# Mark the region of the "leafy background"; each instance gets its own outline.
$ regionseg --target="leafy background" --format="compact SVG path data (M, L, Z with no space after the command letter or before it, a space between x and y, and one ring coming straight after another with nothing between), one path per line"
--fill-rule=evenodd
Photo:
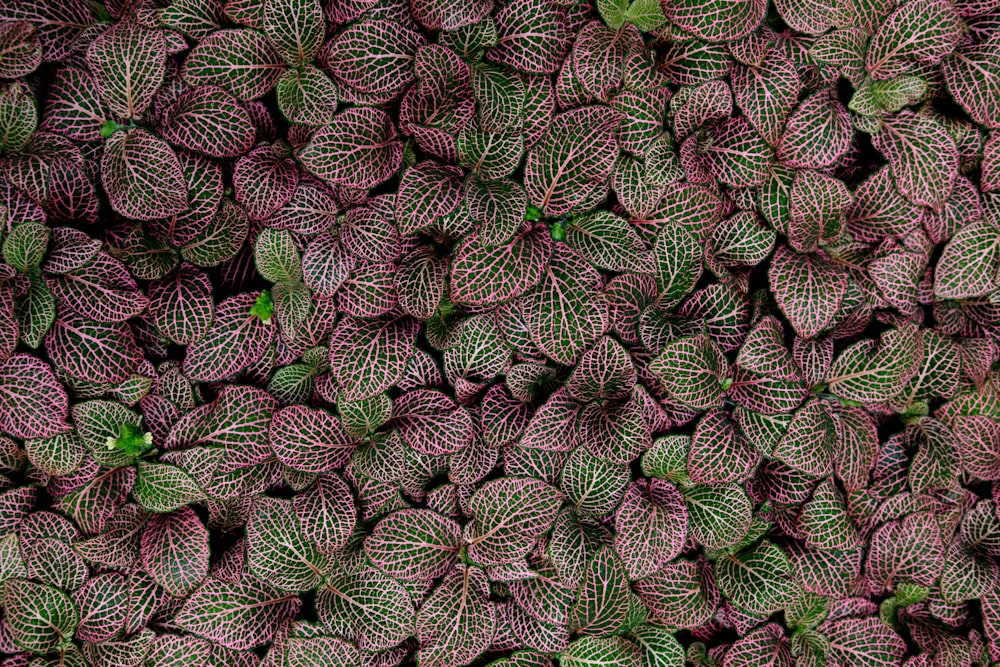
M0 650L3 667L98 666L200 667L583 666L658 667L968 667L1000 664L1000 280L1000 2L992 0L155 0L0 0Z

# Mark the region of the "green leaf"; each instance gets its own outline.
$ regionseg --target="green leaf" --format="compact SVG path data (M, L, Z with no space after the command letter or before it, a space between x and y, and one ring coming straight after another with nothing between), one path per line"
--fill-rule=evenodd
M276 283L283 281L296 281L302 278L302 263L294 238L290 232L283 230L277 230L270 227L265 227L258 236L254 246L254 257L258 272L269 281Z
M577 634L599 636L614 634L622 627L628 613L630 592L628 578L622 562L612 548L604 546L590 559L577 595L577 602L571 612L572 623Z
M37 270L45 256L51 234L50 228L37 222L25 221L15 226L7 235L3 242L3 258L11 266L23 273L32 273Z
M138 504L152 512L170 512L188 504L204 500L205 494L187 472L176 466L164 463L152 462L139 462L137 469L137 480L132 492Z
M800 587L793 577L788 559L779 546L765 539L755 546L735 554L724 555L716 561L715 570L719 588L731 603L751 614L768 615L783 608L792 602L799 593Z
M33 96L26 86L19 82L11 84L0 93L0 152L16 152L25 147L28 143L38 124L38 114L36 102Z
M883 333L879 346L871 339L862 340L846 348L837 358L826 379L830 392L841 398L864 403L876 403L889 400L901 392L906 383L917 369L922 357L923 341L919 331L915 326L906 326Z
M621 637L583 637L574 641L559 657L559 667L594 667L599 665L603 667L643 667L642 654L636 645Z
M682 493L687 505L690 534L694 540L708 549L718 550L733 546L742 540L748 533L751 525L753 505L746 493L740 485L732 483L725 484L697 485L684 489Z
M645 274L652 273L654 268L653 256L643 243L635 229L624 219L608 211L596 211L581 217L573 219L566 225L566 244L572 248L598 268L613 271Z
M263 10L263 32L271 43L286 62L293 66L305 65L313 60L321 47L325 34L325 26L322 9L319 0L265 0Z

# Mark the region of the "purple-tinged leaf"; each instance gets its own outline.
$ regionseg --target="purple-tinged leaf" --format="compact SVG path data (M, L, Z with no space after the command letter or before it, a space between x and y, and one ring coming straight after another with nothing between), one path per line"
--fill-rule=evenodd
M478 23L488 16L493 8L493 0L475 0L468 2L460 0L421 0L410 5L415 20L430 30L439 30L451 31Z
M45 349L57 369L79 380L116 383L127 379L136 369L143 356L132 332L126 323L100 323L80 317L68 310L60 309L51 330L45 338Z
M719 594L709 573L704 571L700 565L686 560L679 560L665 566L648 577L633 583L634 590L648 607L653 617L662 620L668 627L685 628L695 628L707 622L716 610Z
M485 483L469 500L469 507L475 518L472 530L466 533L469 544L469 556L474 562L484 565L497 565L513 562L526 555L531 549L535 540L550 529L564 495L555 488L538 479L515 477L505 477Z
M139 220L152 220L185 212L189 209L187 190L181 165L174 151L162 140L141 128L116 133L106 142L101 164L102 182L114 209L124 216Z
M890 79L909 70L914 63L927 64L936 64L954 49L963 34L963 24L952 3L946 0L928 0L917 6L902 5L882 22L869 44L866 56L866 69L873 80Z
M296 495L293 499L294 510L301 530L306 537L316 543L322 553L332 553L343 548L348 541L355 528L357 511L351 490L343 480L335 473L329 473L320 477L307 490Z
M843 212L851 202L851 195L844 183L838 179L821 173L809 170L801 170L796 172L789 196L789 228L787 232L789 245L799 253L814 253L822 246L831 245L841 237L844 226Z
M70 309L82 316L98 322L122 322L138 315L146 309L148 300L139 289L135 281L122 263L103 253L99 254L85 267L57 276L47 277L46 282L51 291L61 305Z
M342 320L332 335L330 350L331 372L340 386L344 400L354 401L368 398L384 391L400 380L413 353L418 328L416 321L408 317L402 317L386 321L366 321L349 317Z
M128 582L120 573L111 572L97 575L91 578L74 594L74 598L79 607L81 619L74 636L82 641L97 643L109 640L123 628L128 611Z
M578 255L564 246L557 246L538 290L528 297L523 310L525 322L534 342L548 356L559 363L570 365L582 351L604 333L607 327L607 305L599 291L601 279L599 273Z
M244 107L224 89L212 86L194 88L180 96L164 113L162 123L159 129L161 136L171 142L184 148L218 158L232 158L243 154L253 145L255 132L250 116Z
M619 217L608 211L597 211L587 215L576 218L566 225L566 244L598 268L618 272L653 273L654 259L650 252L644 245L638 234L624 218Z
M150 302L149 309L154 322L159 329L176 344L189 345L201 339L210 328L214 317L214 306L211 282L203 272L188 264L182 264L174 273L149 285Z
M79 611L72 599L59 589L23 579L9 579L4 586L4 595L6 611L5 622L9 629L11 640L20 648L44 655L69 641L79 623Z
M357 648L351 644L343 640L331 637L318 637L302 638L292 636L287 641L287 667L315 667L322 666L336 667L360 664L361 658Z
M565 390L561 389L553 393L533 415L524 432L520 445L527 448L534 448L552 451L571 451L578 443L577 419L582 409L581 405L571 398Z
M774 160L774 152L762 136L752 128L744 117L731 117L717 126L713 132L712 142L707 148L706 160L712 172L718 180L733 187L747 187L763 184L769 174L769 170Z
M240 100L254 100L261 97L274 87L285 68L284 63L262 34L254 30L240 29L217 30L193 48L184 61L182 75L185 82L192 86L219 86L229 91Z
M246 293L230 297L217 305L214 321L204 337L187 348L183 370L188 379L199 381L212 381L224 379L250 366L262 357L272 339L274 328L254 312L255 304L259 299L260 293Z
M663 480L653 479L634 482L627 490L615 516L616 534L614 540L615 549L620 556L630 580L641 579L653 573L678 556L684 547L688 528L688 514L683 497L673 485Z
M330 578L319 590L316 597L316 607L321 624L354 641L362 651L384 651L395 646L413 634L415 618L414 606L406 589L397 581L370 567L364 567L353 573Z
M772 456L792 469L814 477L830 474L833 470L833 463L837 439L836 424L831 410L827 404L814 398L798 409L789 424L786 432L778 442Z
M688 459L688 472L692 481L696 483L712 484L744 481L749 478L760 457L728 415L723 410L713 410L706 413L696 425L692 438L692 444Z
M434 225L438 217L451 213L461 201L463 171L459 167L448 165L442 165L432 161L424 161L406 170L399 184L396 200L395 215L401 236L406 237L414 234L420 230Z
M776 252L769 270L769 281L779 306L799 336L813 338L830 325L839 310L847 288L847 278L845 274L817 257L798 254L781 245Z
M143 567L154 580L172 595L183 597L188 595L197 588L208 574L209 558L209 533L191 507L183 507L169 514L157 514L152 517L142 533L141 548Z
M768 623L767 625L753 629L735 642L726 653L724 660L725 667L752 667L762 665L771 665L775 667L791 667L795 664L784 629L777 623Z
M296 154L303 168L324 181L352 188L370 188L388 179L399 167L402 161L403 150L390 116L380 109L361 107L346 110L336 115L328 126L320 129L312 136L309 143Z
M835 465L838 478L840 478L848 492L864 489L868 484L868 478L878 459L879 440L876 427L869 416L859 408L841 409L838 416L838 438Z
M233 173L233 185L236 201L241 204L252 219L264 220L271 216L289 201L296 189L300 176L293 160L285 156L277 145L265 145L254 149L236 162Z
M301 405L294 405L282 409L275 413L270 423L270 437L272 446L277 457L283 464L300 471L310 473L328 472L346 464L357 442L344 431L336 416L320 409L314 409Z
M250 649L270 641L284 620L296 616L301 606L301 601L297 595L284 594L266 583L249 577L235 583L210 579L187 600L174 619L174 623L182 630L207 638L227 648L238 650Z
M322 10L319 0L265 0L263 10L263 30L268 39L280 55L293 67L304 65L312 61L320 49L325 35L325 27Z
M6 152L16 152L26 147L38 125L38 117L37 104L30 90L22 84L16 82L0 91L0 138L0 148Z
M566 389L572 397L582 402L597 400L623 398L628 395L637 380L634 365L626 350L611 337L604 337L581 357L580 361L566 382Z
M754 615L773 613L794 601L800 590L798 582L794 580L788 558L779 546L765 539L754 547L735 554L727 554L716 561L715 570L719 589L734 606Z
M824 623L819 629L828 642L830 659L841 665L857 664L873 667L898 667L907 651L906 644L899 635L876 618L848 618Z
M456 562L461 542L461 530L457 523L430 510L420 509L408 509L393 513L377 523L375 528L365 542L365 551L369 559L388 574L399 579L414 581L434 579L449 571Z
M166 43L162 31L149 29L134 22L125 21L115 24L91 43L87 50L87 61L94 76L105 107L117 116L127 119L139 117L151 104L166 75L167 67Z
M40 41L35 27L26 21L13 21L0 25L0 77L7 79L13 79L23 77L33 72L42 62L42 50Z
M958 172L958 151L954 140L940 122L930 116L920 115L907 110L882 121L882 131L872 137L873 145L886 156L898 191L913 203L925 205L940 212L951 195Z
M767 3L761 0L713 0L707 4L698 0L682 0L674 4L667 4L661 1L665 15L676 26L698 38L713 42L735 40L747 35L757 28L764 19L767 9Z
M590 204L594 194L603 192L618 153L618 147L613 132L618 121L617 113L606 107L591 106L565 112L554 117L544 136L530 151L525 166L524 184L530 201L549 217L560 217L583 205Z
M583 580L580 585L576 604L571 612L571 627L575 627L575 633L581 635L601 636L616 632L625 624L629 608L629 582L624 565L610 546L604 546L593 556L588 564Z
M496 247L490 247L476 235L471 236L456 248L451 271L451 299L457 303L484 305L510 300L526 292L544 278L544 268L552 253L552 241L548 232L542 224L523 228L508 241Z
M997 286L997 273L1000 266L1000 229L989 219L972 220L960 229L946 244L934 272L934 292L936 297L948 299L961 299L985 295Z
M901 392L906 383L918 368L923 350L923 340L917 328L911 325L885 332L877 348L874 340L866 339L858 342L845 349L837 358L826 380L832 393L842 398L865 403L876 403L888 400Z
M468 412L438 390L417 390L405 393L393 403L393 419L406 443L418 452L428 455L437 455L457 452L470 444L473 437L473 424Z
M542 0L516 0L502 7L494 17L497 25L497 43L487 51L487 59L523 71L543 74L552 73L558 70L572 41L567 23L566 10L556 4Z
M962 466L970 475L983 480L1000 480L1000 421L981 415L969 415L955 418L954 433L959 442Z
M0 430L19 438L45 438L53 436L67 428L68 399L64 390L58 382L49 365L39 359L23 354L15 354L0 364Z
M872 536L865 568L866 574L873 591L892 590L899 582L904 581L929 586L935 583L941 570L945 553L939 526L932 514L924 512L910 515L901 521L893 521L882 526Z
M429 667L447 667L451 665L470 663L488 649L493 640L497 625L496 610L489 598L489 582L483 570L479 568L463 565L452 569L422 604L416 620L416 634L421 646L417 656L420 664Z
M369 94L386 95L392 96L401 92L414 80L412 65L418 47L426 42L424 37L414 30L390 20L375 19L354 24L336 36L324 49L325 65L338 84Z
M977 123L991 129L1000 128L1000 107L997 102L1000 98L1000 60L996 51L996 40L992 39L982 44L964 46L958 49L943 61L942 68L949 92Z

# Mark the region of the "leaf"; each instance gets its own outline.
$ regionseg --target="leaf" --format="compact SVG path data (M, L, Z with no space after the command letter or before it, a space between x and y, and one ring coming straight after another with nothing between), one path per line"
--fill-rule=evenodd
M80 141L93 141L101 138L100 130L108 115L101 103L98 85L93 75L88 71L74 67L62 67L56 71L50 86L42 121L43 129Z
M907 650L904 641L891 629L875 618L848 618L826 623L819 627L829 643L830 657L840 664L855 664L876 667L892 667L900 664Z
M442 667L458 664L467 664L473 661L487 649L492 641L497 627L496 611L489 599L489 583L483 570L465 565L453 568L424 602L417 616L416 635L421 644L417 657L421 665Z
M184 80L192 87L205 86L218 86L227 90L240 100L254 100L260 98L274 87L285 68L285 64L260 32L246 29L225 29L215 31L192 49L185 59L181 73Z
M163 513L171 512L191 503L204 500L205 494L191 477L179 467L165 463L147 462L138 462L136 483L133 489L133 495L140 506L152 512Z
M872 137L873 145L886 156L898 191L913 203L929 206L939 212L950 196L958 173L958 152L954 141L941 123L933 118L905 110L882 121L882 131Z
M600 636L614 633L624 624L629 608L629 596L630 592L624 566L610 547L604 546L593 556L588 564L584 578L580 585L576 603L571 612L572 624L576 627L575 634Z
M397 193L395 215L400 234L404 237L412 235L418 231L435 224L437 218L451 213L461 201L462 178L463 174L460 168L449 165L441 165L429 160L421 162L406 170L400 181Z
M345 110L334 116L330 124L314 133L307 145L298 151L296 156L303 168L324 181L353 188L370 188L388 179L399 167L402 162L403 151L401 142L396 139L396 130L389 115L378 109L359 107Z
M723 381L728 378L729 364L721 350L708 336L701 334L697 336L679 338L667 344L656 358L651 361L648 368L659 380L661 386L671 397L683 404L698 410L710 409L719 405L723 390Z
M324 49L327 69L334 77L338 84L370 94L393 96L403 91L414 79L412 64L416 51L426 41L421 34L394 21L378 19L374 19L353 24L341 32Z
M246 211L247 215L253 219L263 220L270 217L290 200L298 185L299 173L293 160L285 156L283 151L276 145L261 145L239 159L234 167L233 176L233 189L236 200Z
M415 615L414 606L405 588L398 582L368 566L350 574L330 578L319 590L316 597L316 606L320 622L329 628L336 628L336 632L357 643L359 649L366 651L383 651L394 647L414 633Z
M553 487L540 480L522 477L505 477L485 483L469 500L469 507L475 519L468 552L472 561L485 565L490 564L497 565L516 561L529 552L535 539L549 529L563 498L563 494Z
M422 581L436 578L447 572L457 560L458 551L461 545L461 530L455 522L430 510L420 509L408 509L395 512L378 522L371 534L365 541L365 551L370 561L390 575L399 579L414 581Z
M542 139L530 150L524 169L524 185L530 201L549 217L560 217L587 203L594 193L605 187L618 153L618 146L613 134L618 119L616 113L606 107L586 107L567 111L554 117Z
M843 497L831 479L827 478L814 490L812 498L803 505L799 520L802 533L809 547L822 550L852 551L862 545L861 539L847 513Z
M976 123L992 129L1000 128L1000 108L997 101L1000 97L1000 57L995 50L996 40L990 40L983 44L963 46L957 49L943 60L942 69L949 92Z
M541 224L524 227L507 241L494 247L488 246L480 236L473 234L459 244L454 252L451 268L451 298L454 302L481 305L504 302L522 295L543 279L546 264L552 254L552 241L548 232Z
M0 27L0 72L0 76L7 79L13 79L25 76L36 70L42 62L41 42L34 26L26 21L11 21Z
M19 438L43 438L53 436L67 428L68 398L48 364L34 357L23 354L15 354L0 364L0 430Z
M321 47L325 33L323 15L319 0L265 0L263 10L263 31L273 46L289 65L300 66L312 61Z
M779 546L765 539L755 546L735 554L727 554L718 560L715 567L718 586L720 590L732 604L752 614L770 614L790 604L798 594L798 583L793 579L788 559Z
M47 437L27 439L25 443L26 454L33 465L45 473L56 477L68 475L76 471L80 466L85 454L83 444L77 435L70 430Z
M923 512L909 515L901 521L894 521L887 523L874 532L871 538L865 571L872 590L891 590L900 582L904 581L929 586L935 583L941 570L945 553L939 527L931 513Z
M473 130L467 127L459 133L457 140L457 149L460 164L474 172L485 181L503 178L512 174L520 164L524 153L524 144L522 135L507 135Z
M175 153L165 142L141 128L117 133L106 141L101 164L102 182L113 208L125 217L141 220L153 220L188 211L187 190L180 163Z
M162 31L149 29L141 26L136 22L118 22L91 42L87 50L87 61L94 76L104 105L114 114L126 119L138 117L149 107L166 76L166 45Z
M180 96L164 113L159 132L162 137L181 147L217 158L232 158L243 154L253 146L255 131L249 114L236 98L220 87L204 86L189 91Z
M956 46L963 33L963 24L952 3L942 0L930 0L918 6L901 6L883 21L871 39L866 56L866 66L870 76L876 80L889 79L910 69L913 62L924 64L936 64Z
M795 107L801 85L796 67L779 49L768 49L763 62L757 67L742 65L735 66L732 73L732 91L734 101L747 118L750 125L755 129L773 146L778 145L785 122Z
M768 664L790 666L794 663L784 629L778 623L768 623L767 625L753 629L734 643L727 652L726 663L728 667L750 667L754 665Z
M768 4L760 0L745 1L741 0L711 0L707 3L697 0L683 0L669 7L667 18L678 27L692 34L696 37L712 42L718 42L738 39L752 32L764 19Z
M118 573L105 573L91 577L76 593L75 598L80 608L81 621L75 632L75 637L86 642L102 642L111 639L124 626L128 612L128 580Z
M384 391L399 381L413 352L418 327L416 321L408 317L397 318L389 321L366 321L349 317L343 319L333 333L330 349L331 372L339 384L345 400L353 401L368 398Z
M610 667L641 667L643 663L638 647L621 637L583 637L573 641L567 650L559 655L559 665L563 667L588 667L592 665L600 665Z
M630 580L640 579L651 574L679 555L684 546L688 523L687 513L682 496L673 485L663 480L654 479L634 482L628 489L615 516L616 535L614 541L615 549L622 559Z
M990 220L985 219L973 220L961 228L946 244L934 271L934 295L940 298L957 299L983 296L997 286L997 273L1000 268L1000 230Z
M722 122L713 130L711 143L707 148L706 161L714 176L722 182L733 187L747 187L763 184L769 173L769 169L774 159L774 152L761 135L752 128L743 116L729 118ZM729 2L729 0L713 0L717 2Z
M122 322L138 315L146 309L148 301L122 263L100 252L87 266L58 276L48 277L46 283L59 302L82 316L100 322Z
M162 279L152 282L149 287L149 309L151 317L159 330L176 344L189 345L201 339L209 329L214 319L214 305L211 282L205 274L189 264L184 263L180 265L176 271Z
M725 549L737 544L749 533L753 517L753 506L745 491L737 484L728 483L724 484L697 485L684 489L682 493L686 502L691 536L694 540L708 549L715 550Z
M847 277L829 264L811 256L797 254L783 246L778 247L769 270L770 285L779 306L798 335L804 338L812 338L832 324L847 290Z
M259 579L283 591L298 592L309 590L319 584L327 565L326 559L318 552L315 544L303 535L293 509L291 501L260 496L255 502L247 522L246 532L247 546L246 556L248 569Z
M327 411L300 405L292 405L277 411L271 420L270 429L271 445L278 460L288 467L307 473L322 473L330 471L345 464L357 443L345 432L338 419Z
M557 72L572 42L572 37L568 28L565 11L562 7L540 0L518 0L503 6L494 16L497 33L496 45L487 50L487 59L523 71L543 74Z
M0 92L0 150L7 152L16 152L26 147L38 125L38 113L36 101L28 88L19 83L15 83Z
M557 246L547 267L542 281L537 291L530 295L524 306L524 319L533 341L546 355L559 363L570 365L583 350L597 340L605 331L607 324L607 305L597 291L600 280L598 273L578 255L564 246Z
M825 91L820 91L809 96L801 102L788 120L781 138L777 156L786 165L798 168L820 168L832 166L849 150L854 135L847 109Z
M883 334L878 348L872 339L862 340L845 349L837 358L827 378L830 391L839 397L861 402L872 403L888 400L899 393L916 370L920 361L923 346L919 331L914 327L909 326L891 330Z
M626 350L611 337L606 336L585 353L567 381L565 386L572 397L582 402L603 399L626 397L637 381L634 365Z
M702 273L703 251L694 235L680 224L665 224L661 228L654 244L653 252L656 265L654 274L657 286L657 306L662 310L673 308L692 290Z
M287 69L276 84L276 91L279 108L281 112L290 123L321 126L330 124L337 110L339 91L333 81L318 68L307 66L300 69Z
M238 582L232 583L215 579L208 579L205 584L190 596L173 621L182 630L209 639L227 648L238 650L246 650L269 642L283 620L295 617L302 605L298 595L285 595L264 582L251 578L245 578Z
M143 530L141 542L142 563L145 570L157 583L173 595L183 597L192 593L202 582L208 574L209 560L209 533L191 507L183 507L171 513L154 515ZM193 627L187 627L188 631L198 633ZM202 593L205 587L197 592ZM198 598L196 594L191 600Z
M6 611L5 620L14 644L26 650L40 654L45 654L69 642L79 622L79 611L75 603L62 591L52 587L22 579L9 579L4 585L4 596Z
M638 234L626 220L608 211L597 211L572 220L566 227L566 244L588 260L598 268L620 272L653 273L653 257L644 245Z
M331 553L342 549L351 537L357 522L357 510L353 494L345 482L335 473L327 473L318 478L314 484L293 498L294 509L301 530L307 539L314 541L322 553Z
M262 357L273 334L273 328L252 311L260 293L244 293L228 298L218 304L213 323L203 338L188 346L184 362L184 373L188 378L198 381L220 380L241 371Z

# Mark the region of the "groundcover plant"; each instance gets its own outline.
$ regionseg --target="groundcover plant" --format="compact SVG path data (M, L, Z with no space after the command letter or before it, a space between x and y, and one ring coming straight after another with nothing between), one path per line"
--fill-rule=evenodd
M0 666L5 667L501 667L997 667L1000 652L1000 0L120 0L0 0Z

